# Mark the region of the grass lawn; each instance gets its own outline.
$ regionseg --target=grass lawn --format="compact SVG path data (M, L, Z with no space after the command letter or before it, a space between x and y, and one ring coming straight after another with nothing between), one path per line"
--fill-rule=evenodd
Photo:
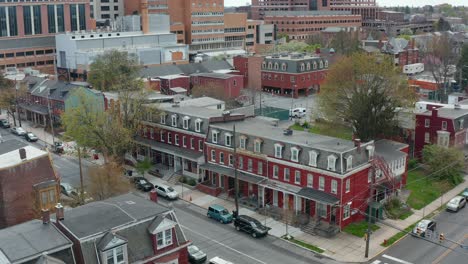
M352 130L351 128L346 126L333 124L322 122L316 122L312 124L311 125L311 129L310 127L309 132L317 134L329 136L343 139L347 140L351 140L352 138ZM298 124L294 124L289 128L291 129L299 131L303 131L306 129Z
M450 182L446 181L439 181L432 179L424 179L428 173L423 170L419 169L418 170L410 171L408 174L406 190L407 189L411 191L409 198L408 196L407 204L413 208L418 210L437 199L441 194L446 192L454 187Z
M404 229L404 232L402 231L396 234L387 240L387 243L382 243L379 245L386 247L390 246L391 245L404 236L408 233L412 231L412 230L416 224L417 223L415 223Z
M368 225L368 222L366 221L362 221L360 222L352 223L347 226L344 228L344 232L360 237L364 237L365 232L366 233ZM371 230L374 231L378 230L380 227L374 224L371 224Z
M306 248L310 250L315 252L322 253L325 251L318 247L307 243L293 238L287 239L284 235L282 238L296 244Z

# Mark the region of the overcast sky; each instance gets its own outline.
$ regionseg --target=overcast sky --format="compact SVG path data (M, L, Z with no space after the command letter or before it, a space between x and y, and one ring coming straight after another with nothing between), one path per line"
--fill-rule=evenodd
M377 0L378 5L381 6L407 6L405 5L413 6L436 5L444 3L449 3L452 5L468 5L468 1L466 0L409 0ZM242 5L249 4L252 2L248 0L225 0L225 6L238 6Z

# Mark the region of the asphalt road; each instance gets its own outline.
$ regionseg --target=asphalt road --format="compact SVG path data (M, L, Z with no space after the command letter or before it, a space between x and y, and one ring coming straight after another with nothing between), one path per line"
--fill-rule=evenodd
M310 251L299 248L280 239L270 236L256 239L245 233L236 231L232 224L222 224L210 219L206 215L206 209L188 203L180 200L175 202L171 203L175 210L180 224L183 228L185 235L197 246L208 255L208 259L217 256L237 264L261 264L265 263L278 264L292 264L337 263L334 261L317 255Z
M75 157L64 155L58 155L52 152L51 155L55 169L61 178L61 182L65 182L70 184L76 188L80 187L79 166L77 157ZM15 139L19 140L27 144L40 148L44 147L45 143L41 141L33 142L29 142L24 139L24 137L17 136L11 133L9 129L0 128L0 132L4 140ZM89 167L93 165L92 163L82 158L82 164L84 180L85 187L87 182L87 172Z
M436 232L445 234L446 239L443 243L439 243L438 237L431 239L434 243L429 242L412 236L408 236L385 252L369 262L373 264L382 264L386 263L391 264L407 264L412 263L416 264L437 263L444 263L453 264L468 263L468 207L466 207L456 213L444 211L434 218L437 224ZM467 246L467 249L462 248L454 241Z

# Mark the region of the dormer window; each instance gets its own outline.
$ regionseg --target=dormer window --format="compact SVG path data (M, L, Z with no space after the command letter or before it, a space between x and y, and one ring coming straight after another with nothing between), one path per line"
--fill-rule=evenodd
M265 69L266 67L266 62L262 62L262 68Z
M310 63L307 63L306 69L309 70L310 70L311 66Z
M323 61L320 61L320 68L323 68Z
M291 161L296 162L300 161L299 160L299 153L300 149L297 147L292 147L291 150Z
M313 64L313 68L314 70L317 69L317 64L314 60Z
M177 115L175 114L174 113L171 117L172 122L172 126L175 127L177 127Z
M281 159L282 157L283 145L279 143L277 143L274 145L275 149L275 156L276 158L280 158Z
M257 153L261 153L261 150L262 140L258 138L256 140L255 138L254 147L254 152Z
M336 159L337 159L335 155L329 155L328 158L328 163L327 170L334 171L336 170Z
M183 119L183 128L187 130L188 129L189 129L190 116L189 118L189 116L185 116Z
M300 71L304 71L305 70L305 66L304 63L301 63L300 67Z
M105 252L107 261L107 263L122 264L126 263L125 259L123 246L118 246L120 247L116 247Z
M231 146L232 144L232 139L233 135L230 133L226 133L225 136L225 145L227 146Z
M272 69L272 62L269 62L268 65L268 69Z
M281 65L283 71L286 71L287 67L286 63L282 63L282 67Z
M353 156L352 158L352 156L348 156L346 159L346 170L348 171L352 169Z
M243 135L241 136L240 137L240 141L239 148L244 150L246 149L246 145L247 137Z
M464 128L464 120L462 119L460 120L459 121L459 128L460 130Z
M279 69L279 64L277 63L274 64L274 69L277 70Z
M447 121L442 121L442 130L447 130Z
M218 139L219 131L215 130L213 130L212 133L212 143L218 143Z
M127 245L128 241L124 238L118 235L108 232L100 240L96 245L97 251L99 249L101 262L120 264L128 263L128 258Z
M200 119L196 119L195 122L195 131L197 132L201 132L201 130L202 120Z
M161 114L160 117L160 123L162 124L166 124L166 116L168 115L164 114Z
M328 68L328 60L325 60L324 63L325 68Z
M317 152L312 150L313 151L309 151L309 166L317 167L317 162L318 154Z

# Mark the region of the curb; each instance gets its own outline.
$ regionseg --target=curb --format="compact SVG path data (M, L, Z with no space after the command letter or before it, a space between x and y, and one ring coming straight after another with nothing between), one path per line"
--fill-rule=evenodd
M290 244L305 250L309 251L313 253L321 256L327 258L332 259L336 261L338 261L337 260L326 254L317 252L305 247L292 242L281 237L276 237L283 241ZM318 247L319 248L325 251L328 251L322 248ZM304 243L306 243L305 241Z

